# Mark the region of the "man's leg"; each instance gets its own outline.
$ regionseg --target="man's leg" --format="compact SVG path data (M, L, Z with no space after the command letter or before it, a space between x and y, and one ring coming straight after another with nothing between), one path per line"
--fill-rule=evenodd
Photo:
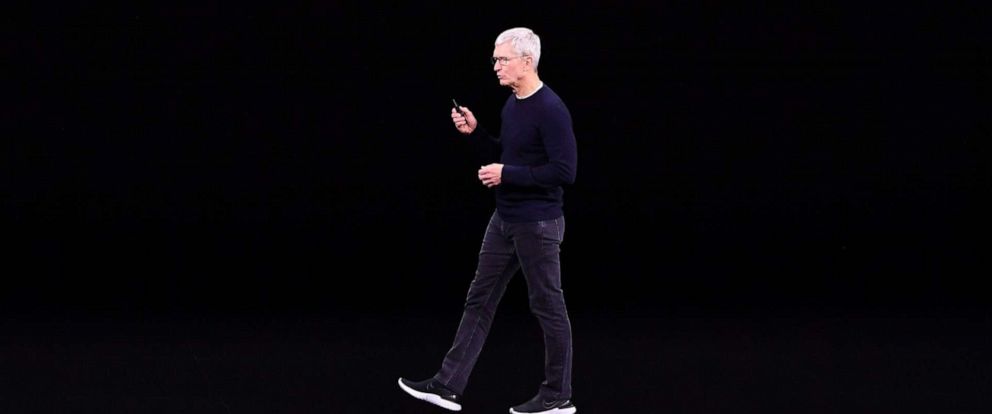
M440 370L434 378L457 393L462 394L489 332L496 309L510 279L519 269L519 262L516 257L513 244L504 232L505 223L494 213L487 228L479 255L477 271L468 291L463 314L452 345L444 359Z
M545 379L540 390L540 396L547 400L566 400L572 397L571 383L572 369L572 345L571 328L562 288L559 255L564 232L564 216L556 219L530 223L513 223L512 235L527 283L530 309L536 317L543 332L546 355L545 368Z

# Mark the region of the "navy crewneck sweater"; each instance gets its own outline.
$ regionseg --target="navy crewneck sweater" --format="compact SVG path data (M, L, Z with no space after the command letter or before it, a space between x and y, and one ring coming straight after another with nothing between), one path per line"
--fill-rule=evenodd
M499 143L501 150L500 163L504 164L500 185L495 187L495 197L497 212L505 222L523 222L553 219L563 215L563 186L574 182L577 163L577 151L571 116L566 106L556 93L545 84L529 97L521 99L511 94L502 108L500 134L498 138L486 134L480 127L475 132L480 133Z

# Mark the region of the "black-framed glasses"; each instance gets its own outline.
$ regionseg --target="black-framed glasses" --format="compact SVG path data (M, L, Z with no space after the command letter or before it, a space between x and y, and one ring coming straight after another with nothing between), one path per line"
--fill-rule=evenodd
M522 56L507 57L495 56L490 58L491 64L491 65L495 65L497 62L502 66L504 66L508 64L510 60L523 57L527 55L520 55Z

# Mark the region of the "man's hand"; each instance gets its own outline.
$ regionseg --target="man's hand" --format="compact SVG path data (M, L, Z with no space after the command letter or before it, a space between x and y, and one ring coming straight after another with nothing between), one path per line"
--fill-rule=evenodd
M463 134L469 134L473 132L477 126L477 121L472 112L467 108L463 106L459 106L459 108L464 115L460 114L455 108L452 108L451 113L452 120L457 130Z
M493 187L501 183L501 175L503 167L503 164L495 163L481 167L478 172L478 176L483 185L489 187Z

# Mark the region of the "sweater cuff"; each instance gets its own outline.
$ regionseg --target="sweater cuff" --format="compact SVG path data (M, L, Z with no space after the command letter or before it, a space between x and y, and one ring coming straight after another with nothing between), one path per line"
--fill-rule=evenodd
M508 184L520 186L526 186L533 181L530 176L529 167L513 165L503 165L501 176L501 180L504 184Z

